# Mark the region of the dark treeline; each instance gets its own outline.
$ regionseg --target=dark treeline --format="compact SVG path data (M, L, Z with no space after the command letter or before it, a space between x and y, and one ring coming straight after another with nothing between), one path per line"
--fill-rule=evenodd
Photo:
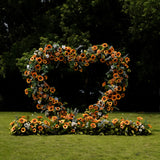
M32 100L24 95L24 91L26 84L17 66L18 64L17 58L21 58L24 52L28 52L35 48L39 48L41 43L40 38L50 40L73 47L77 47L81 44L85 48L90 44L99 44L106 42L117 50L128 53L130 58L131 58L130 67L132 71L129 76L129 86L126 93L126 97L120 102L118 107L123 111L160 111L160 105L159 98L160 94L160 66L158 52L159 54L160 34L160 1L146 0L77 0L73 1L69 0L1 0L0 3L0 110L34 110L35 108ZM87 71L82 75L68 71L60 74L55 72L50 74L60 78L57 82L55 82L61 96L69 103L83 108L85 104L93 103L99 95L98 95L96 90L101 86L96 82L102 82L104 71L101 66L91 67L87 73Z

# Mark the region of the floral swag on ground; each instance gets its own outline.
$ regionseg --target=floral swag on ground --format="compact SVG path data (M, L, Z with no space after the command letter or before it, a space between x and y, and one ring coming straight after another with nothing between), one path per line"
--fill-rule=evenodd
M62 46L56 43L52 45L48 44L45 47L35 51L33 55L29 60L26 71L23 74L29 86L30 87L25 89L25 94L33 98L36 103L36 108L42 110L48 118L47 120L40 116L31 120L22 116L11 122L11 133L15 135L45 134L92 134L99 135L97 134L106 135L114 134L119 135L147 135L151 133L151 126L140 121L144 118L138 117L136 123L130 120L120 119L120 120L116 118L112 120L108 120L108 113L112 111L116 107L119 100L125 96L125 91L127 87L128 83L128 77L127 73L131 71L130 70L128 64L130 59L127 55L123 55L119 52L115 51L113 47L108 45L106 42L101 45L94 45L86 50L81 50L81 53L77 53L76 49L62 45ZM98 100L96 104L91 104L85 112L80 118L76 118L77 110L75 110L72 112L67 111L64 104L55 95L56 89L53 85L52 88L47 82L48 77L47 74L51 66L55 66L57 67L62 64L68 64L74 71L78 71L83 72L83 69L93 63L103 63L110 67L109 71L105 74L104 81L102 84L103 89L106 92L101 92L101 96Z

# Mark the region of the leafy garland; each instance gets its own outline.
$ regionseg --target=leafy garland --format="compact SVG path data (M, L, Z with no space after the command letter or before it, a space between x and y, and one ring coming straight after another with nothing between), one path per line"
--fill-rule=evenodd
M24 72L24 76L29 86L30 87L25 89L25 94L32 98L37 103L36 105L37 109L41 109L45 114L48 117L49 121L44 121L33 119L31 121L27 120L21 118L16 121L17 124L11 124L11 133L16 134L27 133L29 134L34 133L33 128L35 132L43 130L45 132L37 132L40 133L55 134L84 132L82 133L90 134L94 130L93 134L98 134L102 133L105 134L110 132L114 132L114 126L117 126L119 134L123 134L123 129L126 129L127 125L127 132L129 132L128 129L133 133L131 134L139 133L137 129L129 129L130 128L139 128L134 123L128 120L120 121L116 119L110 122L111 121L106 120L109 112L116 108L117 102L119 100L125 96L125 91L127 87L128 83L128 77L127 72L131 72L129 68L128 63L130 59L127 55L123 55L119 52L115 51L113 47L108 45L106 42L101 45L94 45L86 50L83 50L78 54L76 49L72 49L72 48L64 45L60 46L59 44L55 43L53 45L49 44L45 46L45 47L35 51L33 55L29 60L26 71ZM86 67L93 63L97 63L98 62L103 63L110 67L109 71L106 74L105 80L102 84L106 92L101 92L101 96L98 100L96 104L89 105L88 110L86 110L82 117L77 119L75 118L77 111L69 113L66 109L63 103L55 96L56 88L54 87L50 87L47 81L48 77L47 74L49 70L53 65L57 67L62 64L68 64L74 71L78 71L83 72L84 67ZM145 134L149 134L151 131L145 130ZM146 129L143 124L141 128ZM110 131L107 129L110 125ZM28 128L24 127L28 125ZM98 127L98 133L96 131ZM106 129L108 130L106 133Z

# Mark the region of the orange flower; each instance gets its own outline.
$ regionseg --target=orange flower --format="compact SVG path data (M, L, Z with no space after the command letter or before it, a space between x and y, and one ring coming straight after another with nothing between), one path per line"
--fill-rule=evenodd
M108 45L107 43L103 43L102 46L103 47L105 48L109 46Z
M26 81L28 84L31 83L31 79L27 78Z
M127 119L124 123L127 125L131 124L130 123L129 119L128 121Z
M36 128L32 128L33 133L36 133Z
M114 78L118 78L119 76L119 74L118 73L114 73L113 76Z
M105 87L106 86L106 82L103 82L102 85L102 87Z
M90 126L92 128L96 128L96 124L95 123L91 123Z
M55 128L59 128L59 125L57 124L56 123Z
M38 81L43 81L44 79L44 77L40 75L38 77Z
M28 89L25 89L25 94L28 95Z
M136 120L136 124L137 126L141 125L141 122L137 121Z
M56 111L60 111L60 107L56 107Z
M30 121L30 122L35 124L39 121L35 118Z
M128 63L130 60L130 58L128 57L125 58L126 63Z
M38 130L41 131L43 130L43 126L38 126Z
M56 121L58 119L57 116L52 116L52 121Z
M95 45L93 47L92 45L92 50L95 51L99 48Z
M30 71L25 71L24 74L26 76L28 76L30 73Z
M119 52L117 52L116 55L117 57L121 57L121 53Z
M50 90L51 93L53 93L57 90L53 87L51 87Z
M68 127L68 125L64 124L63 127L65 129L69 128Z
M37 78L37 72L32 72L32 76L33 78Z
M95 60L96 56L92 54L91 56L91 60Z
M54 106L49 106L48 109L48 111L54 111Z
M35 67L36 70L40 70L41 68L41 67L38 63Z
M41 64L43 60L42 59L41 57L37 57L36 60L39 64Z
M115 125L118 121L118 119L116 118L112 120L112 123Z
M25 127L22 127L21 130L22 133L26 132L26 131Z
M101 63L105 63L105 58L101 58L100 61Z
M26 119L22 118L21 117L18 121L21 123L23 123L27 121Z
M89 108L89 110L93 109L93 105L90 105Z
M141 117L137 117L137 121L138 120L140 121L144 119Z
M38 119L42 119L44 117L40 116L37 116Z
M148 126L149 128L153 128L152 127L149 123Z
M103 96L101 100L104 102L105 102L109 99L105 96Z
M52 47L51 43L50 45L49 43L46 47L47 49L51 49Z

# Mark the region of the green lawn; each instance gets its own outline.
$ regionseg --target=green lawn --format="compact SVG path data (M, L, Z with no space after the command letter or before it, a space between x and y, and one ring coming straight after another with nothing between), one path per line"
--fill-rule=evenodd
M149 122L152 126L152 135L146 136L110 136L100 136L78 135L44 136L34 136L36 135L28 136L13 136L9 134L9 123L16 118L14 116L30 115L33 113L23 112L0 112L0 160L159 160L160 158L160 113L114 113L110 114L110 118L119 118L123 117L135 120L137 116L141 116Z

